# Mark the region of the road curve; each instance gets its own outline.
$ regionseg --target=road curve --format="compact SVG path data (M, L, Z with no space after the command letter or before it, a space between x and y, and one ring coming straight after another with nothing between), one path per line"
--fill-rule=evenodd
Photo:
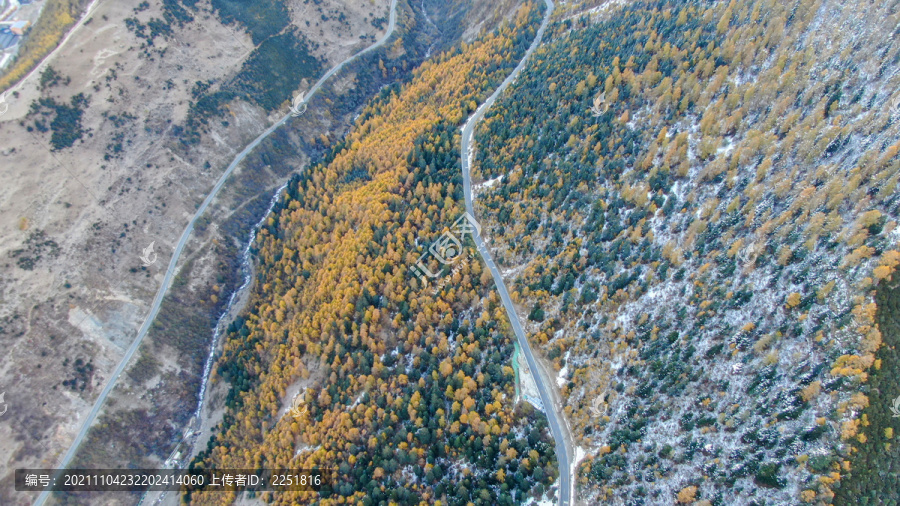
M560 479L559 491L560 495L559 506L571 506L572 487L571 457L564 431L567 427L555 409L555 405L531 349L520 321L506 287L502 276L492 258L491 254L480 235L473 235L478 250L490 270L520 346L525 356L540 394L541 401L545 409L551 431L556 445ZM498 97L516 78L533 52L539 45L554 8L553 0L544 0L547 8L541 25L531 45L517 66L468 121L463 128L461 146L462 167L466 210L470 215L475 216L471 189L471 170L469 158L470 149L475 128Z
M174 276L179 258L197 222L222 188L233 171L255 147L277 129L286 123L293 116L289 112L261 134L238 154L224 172L196 212L182 234L171 258L163 281L158 291L148 314L136 337L113 372L82 425L80 431L59 463L59 468L63 469L67 467L97 416L107 397L146 335L160 308L161 304ZM306 92L303 102L304 107L318 91L327 79L363 55L384 45L396 29L397 7L398 0L391 0L388 30L378 41L334 66L316 82L312 88ZM42 506L49 496L49 492L43 491L33 504L36 506Z

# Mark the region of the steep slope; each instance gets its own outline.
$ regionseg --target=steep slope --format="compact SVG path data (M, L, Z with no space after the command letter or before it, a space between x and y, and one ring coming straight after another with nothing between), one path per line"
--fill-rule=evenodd
M2 416L0 459L0 504L30 504L30 496L12 490L12 469L22 467L54 467L145 319L175 242L236 151L270 124L269 114L285 110L297 86L322 74L325 54L311 47L308 27L285 26L282 36L253 45L240 24L224 25L207 2L186 1L147 2L131 0L119 2L97 2L85 24L72 33L65 45L35 73L4 96L0 111L0 257L0 345L4 350L0 378L9 408ZM180 128L201 93L195 86L199 80L242 92L227 105L233 108L204 127L200 145L184 146ZM155 385L175 395L194 397L194 362L185 354L154 354L162 369ZM384 15L389 1L368 3L364 12L345 20L360 31L351 35L331 34L323 39L345 45L335 58L369 44L365 38L383 33L365 20L371 14ZM188 307L208 341L210 325L198 322L213 314L230 281L229 272L196 291ZM305 62L290 75L255 81L282 97L273 105L264 103L262 90L245 86L282 55L290 63ZM270 172L244 177L242 204L285 175ZM341 131L363 101L358 98L349 111L335 110L320 134ZM214 246L191 260L210 271L230 266ZM148 411L162 418L187 410L177 405L158 405ZM165 438L169 423L147 423L153 443ZM368 81L356 88L359 97L372 96L380 83ZM229 242L225 233L204 228L204 241ZM167 344L196 344L183 332L166 338ZM77 2L39 2L51 16L58 6ZM398 66L397 79L405 62L384 58ZM269 9L286 2L268 2Z
M620 7L610 15L565 19L556 25L554 41L544 47L479 129L475 165L484 181L477 198L487 237L515 292L521 315L530 319L533 339L561 369L560 384L573 427L588 456L579 468L579 496L589 502L644 504L703 501L715 504L764 504L829 503L844 486L866 491L856 498L871 502L896 500L897 489L889 487L890 418L885 405L873 410L869 399L894 399L900 391L881 371L894 371L876 321L875 288L889 280L898 261L898 147L897 72L900 46L891 37L897 24L896 3L744 0L728 2L635 2Z
M482 268L463 233L464 244L442 243L464 217L458 126L511 70L534 38L541 14L536 4L526 4L511 25L423 64L408 85L388 88L360 116L347 138L330 150L322 162L291 181L282 200L257 237L260 265L248 312L232 326L215 377L230 384L224 421L208 449L195 462L195 466L335 469L336 480L318 496L298 493L265 494L263 498L278 504L372 502L467 504L473 502L510 504L545 490L556 478L554 449L545 418L526 403L515 404L514 372L505 362L512 353L513 339L489 274ZM191 496L199 504L229 502L226 493ZM424 271L441 273L438 278L425 283Z
M27 504L32 497L12 490L12 468L56 466L143 323L182 232L236 154L287 111L293 94L310 86L327 68L384 34L389 2L317 1L239 2L145 2L135 1L98 3L90 18L43 71L26 81L0 108L0 170L6 182L0 190L0 254L7 259L0 274L0 342L7 352L0 364L8 410L2 415L0 482L0 504ZM398 33L382 48L338 73L314 98L306 115L293 119L257 147L233 173L191 233L160 312L126 374L120 377L74 465L158 467L178 449L195 409L213 328L241 277L238 265L252 225L259 221L275 190L344 135L364 103L386 85L408 79L431 47L451 43L450 34L428 29L422 8L435 17L458 12L466 29L475 24L468 14L495 2L462 0L453 3L401 0ZM286 9L290 16L277 18L277 34L257 34L254 19L269 19ZM513 8L505 1L496 15L502 17ZM81 496L82 504L101 499Z

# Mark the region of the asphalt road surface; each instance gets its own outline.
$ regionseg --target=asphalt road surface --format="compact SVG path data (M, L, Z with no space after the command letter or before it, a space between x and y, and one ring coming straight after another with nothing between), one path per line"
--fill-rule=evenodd
M560 478L559 491L560 498L559 505L567 506L571 504L572 489L571 462L572 457L564 431L569 430L557 412L547 384L542 376L508 292L502 276L494 262L489 251L480 235L473 235L478 250L490 270L520 346L534 377L555 443L556 447ZM553 0L544 0L547 7L543 21L531 45L518 65L468 121L462 131L461 151L466 211L475 217L471 188L471 170L469 158L474 130L499 95L513 82L525 65L528 59L539 45L554 8Z

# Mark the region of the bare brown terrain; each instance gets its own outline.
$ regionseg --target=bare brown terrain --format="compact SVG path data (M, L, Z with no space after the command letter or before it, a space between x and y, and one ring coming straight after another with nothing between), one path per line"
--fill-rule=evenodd
M42 72L35 72L8 97L9 108L0 118L0 309L0 346L4 350L0 368L0 386L7 410L0 418L0 503L28 503L33 498L12 492L11 471L18 467L53 466L79 428L82 419L143 322L177 240L198 205L235 154L286 110L291 97L286 95L283 109L270 113L249 101L235 100L227 104L228 117L211 122L199 143L186 149L172 130L186 119L196 81L228 81L249 57L255 45L239 24L224 25L206 2L199 2L194 22L175 29L171 37L157 37L149 48L126 27L126 18L162 17L157 3L141 11L137 0L99 2L84 26L42 65L58 73L58 82L41 82ZM369 21L387 14L388 1L325 1L318 8L297 0L290 5L293 25L318 45L310 51L328 67L371 43L383 33ZM90 100L80 120L84 134L70 148L53 149L50 134L34 127L42 113L28 115L34 101L51 99L62 105L81 92ZM217 227L196 232L183 261L211 270L215 251L202 246L226 239ZM144 391L133 394L135 404L152 399L153 390L172 380L163 373L149 379ZM201 301L218 296L220 287L189 286ZM162 372L178 372L174 357L159 356ZM343 13L342 21L322 21L320 10L328 14ZM235 200L235 193L224 192L221 198Z

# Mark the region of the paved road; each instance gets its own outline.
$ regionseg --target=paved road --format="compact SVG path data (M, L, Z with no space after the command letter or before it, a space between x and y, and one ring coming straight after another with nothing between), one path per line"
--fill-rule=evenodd
M545 408L550 428L556 445L560 479L560 506L567 506L571 504L572 488L572 480L570 464L572 457L565 433L568 429L561 417L555 410L555 405L531 349L500 272L495 264L489 251L480 235L475 235L474 239L479 252L490 270L520 346L534 377L542 403ZM469 154L475 128L498 97L515 79L533 52L539 45L554 8L553 0L544 0L547 8L543 21L534 40L519 64L469 120L463 128L461 145L462 165L466 210L470 215L475 216L471 190L471 169L469 161Z
M163 280L147 316L137 335L111 376L85 419L79 432L59 464L59 468L67 467L97 416L107 397L146 335L160 308L161 304L175 274L178 261L196 223L224 185L233 171L256 146L278 128L285 124L293 116L289 112L266 130L240 152L227 168L188 224L176 246ZM336 65L323 75L305 95L304 106L317 93L326 80L346 66L363 55L380 47L392 36L396 26L398 0L391 1L388 29L384 36L375 43ZM43 505L50 493L45 491L35 501L34 506Z

